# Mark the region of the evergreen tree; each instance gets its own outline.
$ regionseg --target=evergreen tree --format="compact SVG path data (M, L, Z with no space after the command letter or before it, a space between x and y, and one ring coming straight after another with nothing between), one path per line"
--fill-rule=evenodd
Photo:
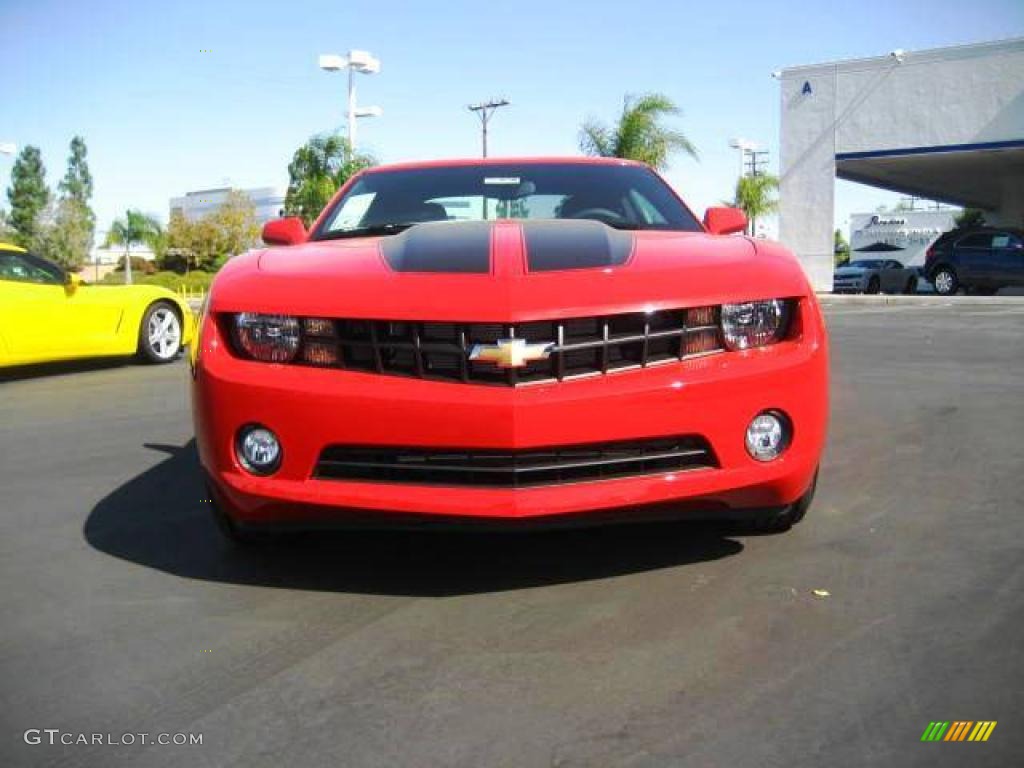
M93 180L86 160L87 148L84 139L79 136L75 136L70 143L70 151L66 173L58 187L62 199L71 199L87 207L93 191Z
M87 206L92 195L92 175L89 171L89 165L84 158L88 153L85 144L85 139L80 136L76 136L71 141L71 153L68 157L68 170L58 186L62 199L73 200Z
M87 150L84 139L76 135L71 141L66 173L58 186L60 201L53 225L61 231L52 233L49 239L60 251L55 260L66 266L77 266L87 261L94 242L95 215L89 204L93 189L93 180L86 160Z
M50 199L50 193L45 181L45 170L39 149L33 146L25 146L18 155L11 172L11 186L6 190L10 208L8 219L10 226L15 230L17 243L23 246L32 246L40 232L41 217Z

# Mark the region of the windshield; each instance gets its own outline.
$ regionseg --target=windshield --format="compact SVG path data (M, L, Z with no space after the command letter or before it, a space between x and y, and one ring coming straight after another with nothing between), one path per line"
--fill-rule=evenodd
M313 239L394 233L415 224L430 221L469 221L504 218L537 220L564 219L594 219L618 228L688 231L703 231L698 221L656 174L643 167L627 165L590 165L579 163L511 163L507 164L436 167L367 173L357 181L329 212Z
M879 260L856 260L850 262L847 266L851 267L871 269L883 267L883 261Z

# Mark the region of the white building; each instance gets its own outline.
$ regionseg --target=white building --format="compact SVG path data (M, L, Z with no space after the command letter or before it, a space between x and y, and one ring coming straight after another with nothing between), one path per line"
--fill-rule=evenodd
M94 247L90 254L90 264L97 264L104 265L117 263L125 256L125 250L123 246L113 246L109 247ZM136 244L130 248L130 256L142 258L148 261L153 261L155 258L155 254L148 246Z
M194 221L214 212L225 203L228 195L232 190L230 187L202 190L189 192L184 196L170 199L170 215L180 214L190 221ZM263 187L259 188L233 190L248 196L255 208L257 223L262 224L279 216L284 204L284 193L274 187Z
M796 252L817 290L832 289L834 198L835 177L923 198L985 209L989 223L1024 226L1024 38L1009 40L915 52L894 51L887 56L789 68L781 72L780 240Z

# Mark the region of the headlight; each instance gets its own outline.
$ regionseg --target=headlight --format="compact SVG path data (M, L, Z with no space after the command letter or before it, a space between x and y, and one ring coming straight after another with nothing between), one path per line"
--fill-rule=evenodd
M726 347L732 350L741 350L768 345L776 342L785 334L788 317L788 307L786 301L775 299L773 300L749 302L738 304L723 304L721 310L721 326Z
M256 360L268 362L288 362L296 356L301 338L299 319L289 316L252 313L240 313L235 318L235 338L240 349Z

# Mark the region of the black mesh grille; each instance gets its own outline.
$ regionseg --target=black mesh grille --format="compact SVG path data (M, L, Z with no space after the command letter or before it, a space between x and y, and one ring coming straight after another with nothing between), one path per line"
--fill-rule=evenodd
M685 436L512 451L469 449L429 449L367 446L330 446L322 452L314 472L317 478L376 482L481 487L530 487L662 473L718 466L713 454L705 439L694 436Z
M314 346L316 354L300 354L296 362L382 374L469 383L511 386L591 375L673 361L721 350L717 306L513 324L330 319L328 331L318 326L311 336L308 321L303 340L307 351ZM502 367L494 362L469 359L474 347L493 345L502 340L523 340L530 345L547 345L546 356L515 367Z

